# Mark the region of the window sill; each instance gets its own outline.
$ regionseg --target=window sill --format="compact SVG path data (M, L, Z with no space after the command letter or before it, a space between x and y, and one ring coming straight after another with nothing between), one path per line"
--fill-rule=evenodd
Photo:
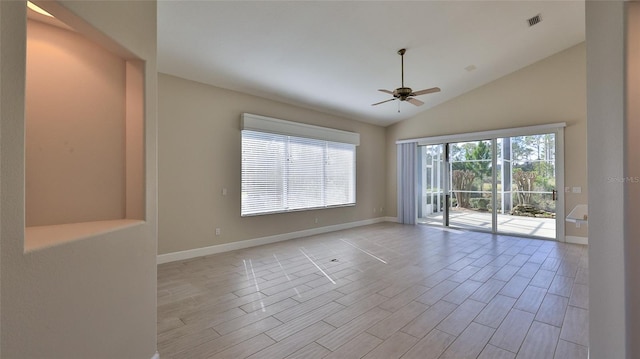
M93 236L110 232L144 223L142 220L124 219L112 220L89 222L67 224L43 226L25 227L25 234L24 249L25 253L59 245L64 243L89 238Z
M276 214L291 213L307 211L326 209L340 208L345 207L355 207L357 203L346 203L348 204L333 205L329 206L313 207L296 209L282 210L271 211L265 212L261 212L241 214L241 217L252 217L259 216Z

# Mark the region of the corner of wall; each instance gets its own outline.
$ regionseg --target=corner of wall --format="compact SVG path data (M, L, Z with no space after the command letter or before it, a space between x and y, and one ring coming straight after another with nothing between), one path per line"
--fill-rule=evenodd
M624 185L618 182L610 182L609 178L624 178L624 146L620 143L624 137L625 109L625 1L586 1L587 83L587 144L589 200L589 279L589 353L592 358L630 358L626 339L628 323L626 310L625 263L624 244L625 240Z

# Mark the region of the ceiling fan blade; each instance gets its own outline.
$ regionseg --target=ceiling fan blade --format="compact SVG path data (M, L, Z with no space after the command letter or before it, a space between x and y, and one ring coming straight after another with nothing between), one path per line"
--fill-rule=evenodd
M412 93L411 96L418 96L426 94L434 93L442 91L441 90L441 89L437 87L433 87L433 88L417 91Z
M379 89L378 91L393 95L393 92L388 90L383 89Z
M396 100L396 98L392 98L392 99L387 100L372 104L372 106L374 106L384 103Z
M421 106L425 103L417 99L413 98L407 98L406 101L416 106Z

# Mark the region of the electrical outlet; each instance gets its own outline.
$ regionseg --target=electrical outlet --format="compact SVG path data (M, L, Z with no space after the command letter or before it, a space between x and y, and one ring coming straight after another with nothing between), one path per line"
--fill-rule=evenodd
M314 223L317 224L319 221L317 217L314 219Z
M221 190L223 196L226 196L227 194L227 188L223 188L222 191Z
M221 234L221 230L220 228L216 228L215 230L215 234L216 236L220 236Z
M376 209L374 206L373 211L374 215L376 213Z
M572 187L572 193L581 193L581 187Z

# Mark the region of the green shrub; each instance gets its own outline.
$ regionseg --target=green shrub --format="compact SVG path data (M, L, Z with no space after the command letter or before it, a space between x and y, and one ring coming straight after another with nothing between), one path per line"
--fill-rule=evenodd
M474 198L470 199L471 208L476 208L482 210L487 210L490 202L490 200L486 198Z

